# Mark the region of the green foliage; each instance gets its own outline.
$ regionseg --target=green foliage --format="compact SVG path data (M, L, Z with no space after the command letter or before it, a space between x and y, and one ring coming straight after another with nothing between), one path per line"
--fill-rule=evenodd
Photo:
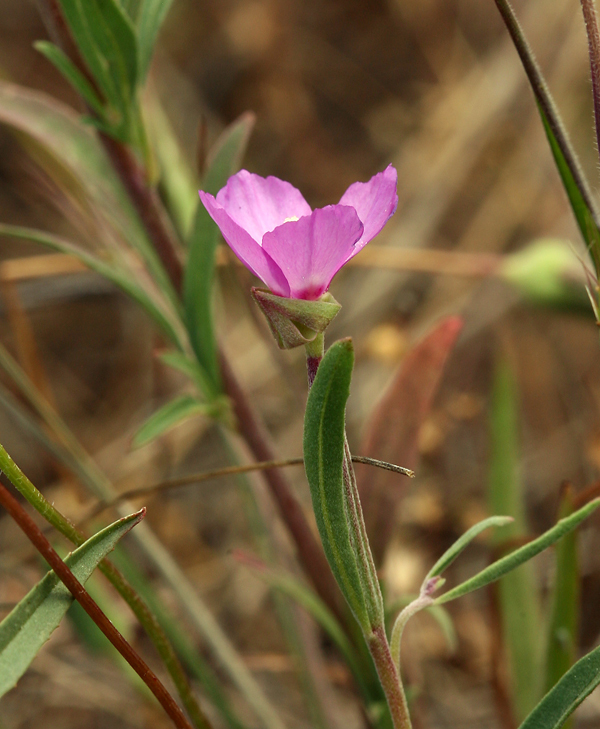
M483 531L493 526L505 526L513 521L512 517L498 516L493 516L481 521L473 526L464 534L444 553L427 574L425 581L431 578L442 574L454 561L467 546Z
M104 110L103 103L93 87L88 80L79 70L62 50L53 44L47 41L34 42L34 47L47 58L68 81L84 100L92 110L102 118L104 115Z
M577 644L579 619L580 575L579 562L577 554L577 532L573 531L562 539L556 547L555 560L556 565L554 583L552 591L552 604L547 643L545 689L550 690L569 669L575 663ZM561 500L559 515L565 517L572 513L574 509L571 490L565 490Z
M53 572L49 572L18 604L0 624L0 697L12 688L23 674L35 656L59 624L73 601L71 593ZM84 584L99 563L115 546L126 533L141 520L143 513L137 513L119 520L95 535L72 553L65 561L80 582Z
M553 689L549 691L546 695L521 725L519 729L561 729L570 715L600 683L600 646L581 659L570 669Z
M182 395L168 402L145 421L134 437L133 442L133 447L139 447L150 442L185 420L199 414L210 414L210 408L207 404L199 401L197 397L189 395Z
M521 59L537 103L541 118L557 168L583 238L594 261L596 272L600 275L600 242L599 217L594 198L562 121L560 115L543 76L512 7L508 0L496 0L496 4L502 16Z
M207 399L221 392L221 386L213 319L212 303L216 248L219 240L219 230L199 200L189 242L189 249L184 280L184 299L185 315L190 339L200 365L205 372L211 391L206 393ZM214 148L208 163L206 174L201 188L214 195L226 184L228 178L238 169L254 124L254 115L244 114L224 131Z
M134 128L136 120L136 95L138 79L138 57L137 40L132 22L119 4L114 0L85 0L59 0L63 14L74 40L99 91L107 103L99 120L99 126L117 139L128 142L136 140L139 131Z
M368 590L364 582L358 560L358 550L351 528L343 475L345 440L345 409L349 391L354 359L354 353L351 340L342 340L332 345L321 362L308 398L304 428L304 452L305 468L318 528L327 558L341 590L365 633L369 633L372 625L373 609L369 603Z
M536 539L495 562L468 580L435 599L435 604L443 604L483 587L496 581L513 570L531 559L542 551L556 542L574 529L600 506L600 498L597 498L568 517L559 520L555 526Z

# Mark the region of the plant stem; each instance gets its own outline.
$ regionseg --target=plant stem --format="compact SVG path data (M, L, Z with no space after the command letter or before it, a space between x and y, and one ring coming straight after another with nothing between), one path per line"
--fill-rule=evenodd
M178 729L193 729L179 707L164 686L148 666L110 621L56 552L39 528L19 503L1 483L0 486L0 503L16 522L60 579L94 622L145 683L160 703Z
M324 333L318 333L314 340L306 344L305 346L307 365L308 385L310 391L320 363L324 355Z
M368 645L382 686L385 693L395 729L413 729L399 671L394 663L383 625L373 631L372 635L367 637Z
M594 0L581 0L581 4L587 33L593 96L594 115L597 143L597 152L600 153L600 37Z
M194 696L186 675L168 639L160 625L146 604L120 572L108 559L104 559L99 566L100 571L106 576L130 607L156 648L176 687L182 701L196 729L211 729L211 724L203 713ZM45 498L18 467L0 443L0 471L4 472L13 485L47 522L75 545L80 546L86 541L86 537L53 506Z

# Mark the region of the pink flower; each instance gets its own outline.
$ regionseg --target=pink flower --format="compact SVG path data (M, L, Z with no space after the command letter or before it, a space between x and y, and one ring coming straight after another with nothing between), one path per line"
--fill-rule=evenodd
M299 191L290 184L275 177L264 178L244 170L231 177L215 197L203 191L199 193L204 206L219 228L225 240L240 260L278 296L314 300L326 292L336 272L379 233L397 207L397 172L391 164L385 170L375 175L366 183L356 182L347 189L338 204L312 210Z

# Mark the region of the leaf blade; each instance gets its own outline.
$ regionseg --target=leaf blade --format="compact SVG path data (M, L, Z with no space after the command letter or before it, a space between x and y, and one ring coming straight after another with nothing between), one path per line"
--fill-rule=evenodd
M214 392L218 394L221 390L221 383L213 322L212 301L216 250L219 239L219 230L206 211L199 199L189 242L189 253L185 270L183 291L185 314L192 345L200 364L205 371ZM227 180L238 168L254 124L254 114L244 114L224 132L214 149L202 187L206 191L214 195L226 184Z
M186 419L198 414L206 414L209 406L190 395L182 395L170 401L150 416L139 429L133 439L133 447L140 447L154 440Z
M435 599L434 604L443 604L482 587L495 581L538 554L574 529L594 511L600 506L600 497L592 501L568 517L563 518L552 528L533 541L515 551L486 568L472 578Z
M15 685L42 646L57 627L73 601L71 593L51 570L25 597L0 624L0 697ZM114 547L121 538L143 518L144 510L119 520L95 535L72 553L65 561L80 582L84 583L100 562Z
M308 397L304 428L304 453L305 469L318 528L327 558L341 590L365 633L370 632L370 622L366 601L365 591L356 560L355 547L349 527L344 495L343 468L345 433L345 408L349 393L354 357L351 340L342 340L332 345L322 359Z
M519 729L560 729L571 714L600 683L600 646L578 661L546 695L520 726Z

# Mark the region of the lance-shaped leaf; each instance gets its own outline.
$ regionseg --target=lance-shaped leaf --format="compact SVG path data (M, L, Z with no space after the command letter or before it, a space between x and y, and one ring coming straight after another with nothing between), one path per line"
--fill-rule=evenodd
M52 570L27 594L0 624L0 697L14 686L26 670L35 656L59 624L73 601L71 593ZM72 553L65 561L82 585L92 573L102 559L111 551L122 537L143 518L145 511L142 511L119 520L95 535Z
M570 715L600 683L600 646L578 661L546 695L520 726L519 729L561 729Z
M568 517L562 519L552 528L536 539L495 562L470 579L435 599L435 604L443 604L494 582L513 570L531 559L542 551L556 542L575 528L600 506L600 498L597 498Z
M59 0L64 17L81 54L96 83L113 109L114 120L110 127L119 138L127 141L132 113L132 106L137 85L138 73L137 39L131 21L116 0L88 0L84 3L79 0Z
M189 253L185 271L184 284L184 299L185 311L191 342L200 364L206 372L215 394L221 389L213 321L212 303L216 248L219 238L219 230L199 200L189 244ZM202 186L203 190L215 195L226 184L227 180L239 167L254 123L254 115L246 113L224 131L213 150Z
M321 362L309 395L306 410L304 428L304 453L305 467L317 524L326 555L341 590L364 631L369 633L371 624L367 599L368 589L363 583L349 517L343 478L343 470L345 439L345 409L349 391L354 359L352 340L342 340L331 346Z
M168 402L145 421L134 437L133 442L133 447L139 447L152 441L178 424L189 418L199 414L208 414L212 407L190 395L183 395Z
M472 527L466 532L444 553L427 574L425 581L442 574L455 560L466 547L483 531L493 526L503 526L512 522L514 518L503 516L493 516L479 522Z

